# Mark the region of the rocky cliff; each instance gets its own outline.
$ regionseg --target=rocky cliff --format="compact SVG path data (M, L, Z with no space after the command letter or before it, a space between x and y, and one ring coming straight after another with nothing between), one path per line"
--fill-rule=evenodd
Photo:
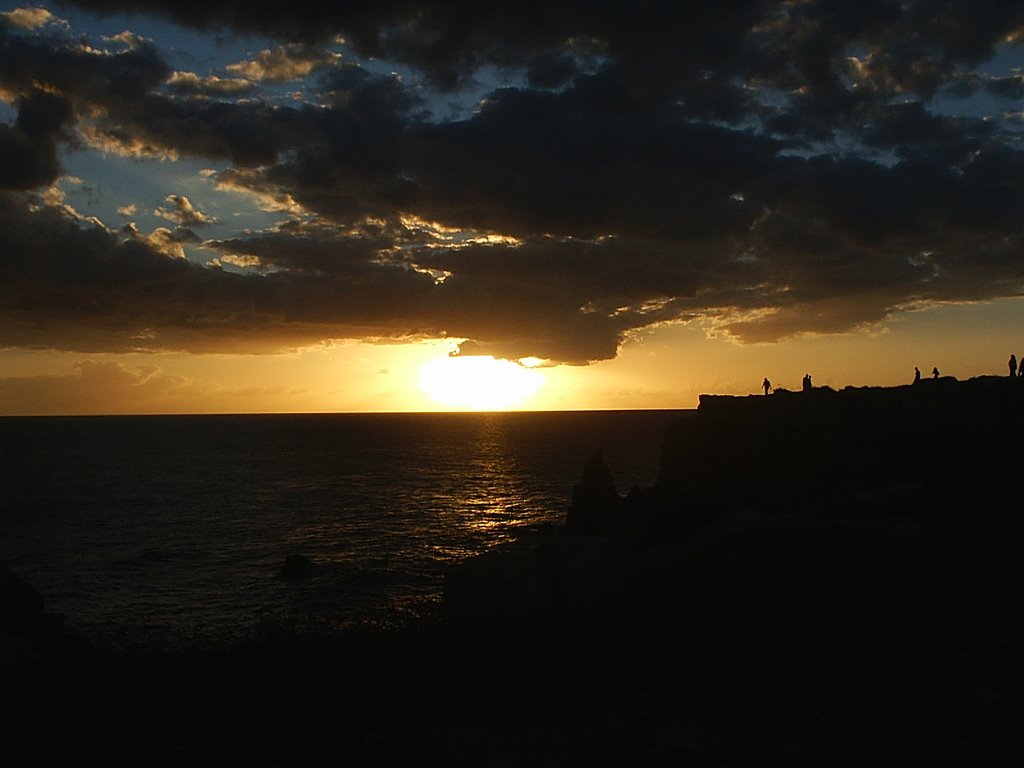
M976 649L987 649L990 638L1024 636L1024 567L1019 554L1024 541L1021 470L1024 459L1024 382L982 377L964 382L940 379L898 388L828 389L750 397L702 396L699 409L669 428L664 438L660 475L655 486L618 496L599 452L586 466L562 534L524 541L518 550L496 552L454 567L446 581L445 604L449 625L460 635L521 643L583 656L628 653L684 665L724 649L754 645L765 654L815 654L826 665L842 665L833 650L848 643L893 658L935 637L971 626Z
M915 385L892 388L820 388L799 392L780 391L772 395L741 397L702 395L697 412L669 427L664 439L657 485L620 501L609 498L600 471L591 465L576 490L567 525L572 532L601 533L637 528L667 532L690 532L726 511L751 510L780 513L843 516L946 514L1016 505L1024 490L1019 479L1024 458L1024 381L1007 378L983 377L961 382L951 379L925 380Z

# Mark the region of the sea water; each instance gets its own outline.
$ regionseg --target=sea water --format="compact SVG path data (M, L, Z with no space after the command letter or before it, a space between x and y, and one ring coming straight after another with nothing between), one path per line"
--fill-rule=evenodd
M271 627L290 626L338 629L361 625L390 625L429 616L439 604L445 566L512 541L523 532L563 522L574 485L589 455L602 448L621 492L655 482L662 434L667 424L686 415L676 410L542 413L264 415L0 418L0 444L5 452L0 483L0 561L43 593L49 610L61 613L89 639L118 647L190 646L231 641ZM303 554L313 563L306 579L283 579L279 569L290 554Z

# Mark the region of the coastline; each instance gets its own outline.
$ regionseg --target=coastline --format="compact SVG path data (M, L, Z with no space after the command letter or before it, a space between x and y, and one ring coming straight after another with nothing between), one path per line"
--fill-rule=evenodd
M234 646L187 653L111 656L80 649L44 653L3 671L23 699L8 717L12 766L42 751L58 758L91 751L105 764L176 763L199 750L239 765L352 760L360 764L508 765L742 763L784 760L789 764L857 765L884 760L901 764L949 760L1003 759L1024 753L1014 702L1024 682L1024 577L1019 555L1024 523L1013 504L1016 476L1001 469L1022 459L1012 432L1020 423L1024 390L982 380L919 390L789 393L768 397L715 399L666 434L658 482L612 500L599 470L577 487L576 502L593 504L609 530L575 532L572 525L535 534L449 569L442 621L390 632L352 632L331 637L284 632ZM732 442L748 486L727 485L704 464L714 440ZM751 434L790 425L771 460L750 447ZM945 440L919 442L918 460L905 461L907 423L945 434ZM864 434L882 438L868 465L883 467L873 476L851 470L848 457L861 455ZM818 480L795 493L782 482L768 483L781 465ZM844 438L832 452L806 439L839 426ZM851 485L839 494L833 475L837 452ZM70 747L46 740L55 726L72 732ZM925 392L917 412L906 404ZM159 752L170 738L178 750Z

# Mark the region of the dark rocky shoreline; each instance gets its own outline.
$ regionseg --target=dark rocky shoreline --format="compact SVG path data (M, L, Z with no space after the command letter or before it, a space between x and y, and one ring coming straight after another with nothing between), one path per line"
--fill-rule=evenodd
M657 485L619 496L599 456L586 468L565 527L461 564L447 575L443 619L397 631L322 636L282 630L225 648L135 656L90 650L22 585L5 579L6 662L1 762L5 765L80 764L178 764L204 757L226 765L576 765L816 765L1010 763L1024 754L1018 709L1024 681L1024 527L1018 483L1024 455L1024 385L995 378L960 382L939 380L896 389L826 390L747 398L703 397L698 413L667 430Z

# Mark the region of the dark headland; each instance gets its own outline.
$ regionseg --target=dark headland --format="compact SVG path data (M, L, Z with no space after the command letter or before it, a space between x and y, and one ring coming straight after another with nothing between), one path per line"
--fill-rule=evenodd
M964 382L940 378L905 387L826 389L748 397L708 396L666 431L656 485L620 494L599 451L584 469L564 526L455 566L446 578L443 620L408 630L327 638L285 633L225 649L136 658L91 652L51 618L28 588L5 580L2 638L7 655L0 673L10 680L3 718L2 764L169 764L209 757L224 765L731 765L1002 764L1024 755L1020 698L1024 684L1024 381L984 376Z

